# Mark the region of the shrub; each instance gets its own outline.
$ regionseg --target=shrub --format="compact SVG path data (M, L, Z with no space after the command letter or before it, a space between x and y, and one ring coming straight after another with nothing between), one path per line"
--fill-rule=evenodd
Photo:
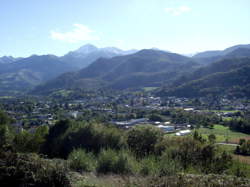
M73 170L80 171L91 171L95 169L96 164L94 155L91 153L87 153L82 149L76 149L71 152L68 158L70 165L70 166Z
M68 145L63 145L63 142L65 135L70 128L72 128L73 125L74 127L73 121L67 120L60 120L53 126L49 129L49 132L46 138L46 140L42 147L42 152L50 157L62 157L66 158L64 151L63 148Z
M181 166L178 160L176 159L171 158L171 152L169 151L165 151L160 158L158 165L159 163L159 175L162 176L167 176L174 175L181 170Z
M46 143L44 147L44 153L52 157L58 157L67 158L69 154L73 151L74 148L82 148L89 152L98 153L101 149L105 149L109 148L118 150L126 146L121 130L111 126L105 126L102 124L95 124L97 123L90 124L81 122L69 121L61 121L60 123L58 122L49 132ZM62 127L64 130L59 129Z
M8 152L0 153L0 186L12 186L23 187L21 186L30 187L34 186L39 187L47 186L45 187L62 187L60 186L69 187L70 183L66 175L68 170L65 165L64 161L58 160L51 160L51 161L40 158L37 154L20 154Z
M137 157L141 157L146 156L155 152L155 145L162 140L163 136L162 132L157 128L152 126L137 126L128 131L127 138L127 142L130 149L135 153Z
M122 151L118 152L114 152L116 151L109 149L107 150L103 150L99 155L99 157L97 167L97 172L100 173L110 173L123 174L127 174L132 172L132 166L130 162L130 159L128 155Z
M159 165L159 164L156 159L156 158L152 156L147 156L149 157L146 157L140 161L140 169L139 173L142 175L146 176L147 175L158 175L159 169L158 171Z
M110 150L105 150L101 151L101 153L99 155L97 167L97 172L100 173L105 173L112 172L113 170L114 164L117 159L117 155L116 155L115 151L108 149Z

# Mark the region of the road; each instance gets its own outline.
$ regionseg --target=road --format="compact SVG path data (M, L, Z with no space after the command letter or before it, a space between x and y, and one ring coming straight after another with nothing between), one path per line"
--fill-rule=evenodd
M224 143L222 142L220 143L215 143L218 145L225 145L234 146L238 146L239 144L228 143Z

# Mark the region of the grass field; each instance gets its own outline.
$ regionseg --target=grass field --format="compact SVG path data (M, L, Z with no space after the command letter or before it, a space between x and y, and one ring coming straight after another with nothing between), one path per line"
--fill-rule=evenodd
M220 125L214 125L214 128L212 129L206 128L202 128L198 129L198 132L204 136L206 138L211 134L217 135L216 136L216 142L223 142L234 143L238 143L240 138L250 139L250 135L249 134L245 134L240 132L236 132L231 130L227 127Z
M51 94L60 96L65 97L69 96L70 92L71 93L73 92L69 90L63 90L65 89L57 91L56 91Z
M144 91L152 91L158 88L159 87L144 87L144 89L143 87Z
M231 130L227 127L220 125L215 125L214 128L215 129L201 128L197 131L202 134L205 138L207 138L209 134L215 134L216 136L216 142L226 142L228 139L228 143L235 143L237 144L241 138L248 139L250 139L250 135L238 132L233 131ZM216 145L223 151L225 151L231 153L233 160L237 161L243 164L248 164L244 167L247 167L250 171L250 156L245 156L234 154L235 146L227 145ZM250 176L250 172L248 175Z
M9 99L13 98L13 96L0 96L0 99Z

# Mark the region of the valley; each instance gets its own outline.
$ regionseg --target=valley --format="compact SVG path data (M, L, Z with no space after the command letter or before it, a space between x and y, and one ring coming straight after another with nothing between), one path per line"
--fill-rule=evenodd
M249 150L250 132L250 54L249 45L239 45L228 48L223 51L209 52L203 52L192 57L156 49L148 49L123 51L116 48L100 48L87 44L76 51L70 52L61 57L50 55L35 55L25 58L2 57L0 61L0 135L2 139L0 145L0 158L2 165L0 171L4 184L21 183L19 176L9 174L9 167L25 176L29 171L35 175L30 179L34 185L45 175L42 185L49 184L49 180L53 180L63 186L76 186L129 185L133 184L145 186L148 182L165 183L173 186L177 181L181 184L198 180L200 185L204 185L210 176L218 178L213 182L217 185L222 178L226 181L230 178L235 177L234 182L241 185L249 184L250 172L250 154ZM26 169L28 163L36 170L19 169L17 165L20 161ZM40 166L43 162L47 164L45 174ZM11 175L16 179L10 182L7 175ZM49 172L56 172L55 176L63 178L54 178ZM176 179L182 177L181 181ZM139 180L135 180L135 175Z

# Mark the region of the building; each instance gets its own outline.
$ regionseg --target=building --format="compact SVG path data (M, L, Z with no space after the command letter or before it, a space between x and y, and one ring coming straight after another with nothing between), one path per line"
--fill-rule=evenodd
M148 119L146 118L140 118L138 119L132 119L128 121L112 122L116 125L122 127L127 127L134 126L134 125L143 123L148 122Z
M191 133L191 130L187 129L188 130L182 130L176 133L176 136L182 136L187 135Z
M171 132L175 131L175 127L173 126L160 125L156 126L161 129L165 132Z

